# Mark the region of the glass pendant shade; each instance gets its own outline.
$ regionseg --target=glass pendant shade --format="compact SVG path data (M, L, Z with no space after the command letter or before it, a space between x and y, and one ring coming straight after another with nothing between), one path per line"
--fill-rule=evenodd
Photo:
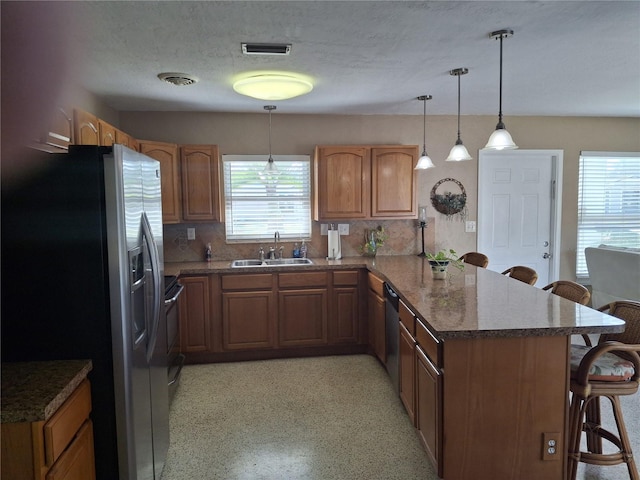
M507 131L503 122L502 105L502 76L503 54L503 39L513 35L513 30L507 29L496 31L491 33L491 38L498 39L500 40L500 48L499 99L499 110L498 123L495 130L491 135L484 149L497 150L502 150L517 149L518 147L514 142L508 131Z
M432 161L430 157L427 155L426 151L423 151L421 156L419 159L417 164L415 168L416 170L434 168L435 166Z
M417 97L418 100L423 101L424 105L423 112L423 150L421 155L415 167L415 170L421 170L433 168L435 167L431 159L428 155L426 151L426 101L432 99L432 95L425 95Z
M459 139L451 150L448 157L447 157L446 161L465 161L472 160L472 158L465 146L463 144Z
M518 147L514 142L509 132L504 128L497 128L491 135L485 147L486 149L499 150L504 150L517 149Z

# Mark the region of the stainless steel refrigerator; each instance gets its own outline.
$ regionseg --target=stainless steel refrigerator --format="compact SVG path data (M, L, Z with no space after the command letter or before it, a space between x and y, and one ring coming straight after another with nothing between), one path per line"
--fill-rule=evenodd
M167 368L167 339L165 318L160 165L157 161L120 145L111 147L71 147L68 154L38 157L39 170L15 185L2 185L2 362L81 358L92 358L94 368L89 377L92 387L92 412L97 478L107 480L160 480L169 442Z

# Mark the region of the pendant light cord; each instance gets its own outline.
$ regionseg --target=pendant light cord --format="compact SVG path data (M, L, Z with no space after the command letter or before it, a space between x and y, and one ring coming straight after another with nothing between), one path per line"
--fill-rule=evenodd
M458 107L457 116L458 114L457 121L457 141L461 143L460 120L460 95L461 97L460 79L462 72L462 71L457 75L458 79Z
M272 111L270 108L269 113L269 157L268 161L273 163L272 154L271 133L271 115Z
M503 52L503 42L504 34L500 34L500 62L499 85L499 120L497 128L504 129L502 109L502 88Z
M426 99L427 101L426 95L423 99L423 156L427 155L426 154Z

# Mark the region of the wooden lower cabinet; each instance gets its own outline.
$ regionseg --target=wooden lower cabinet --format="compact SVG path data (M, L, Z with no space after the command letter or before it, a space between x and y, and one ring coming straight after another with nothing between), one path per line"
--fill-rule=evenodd
M238 350L271 348L275 347L276 303L275 296L271 290L265 291L235 292L222 292L222 344L224 350Z
M356 269L351 271L334 271L332 277L332 290L330 296L329 309L330 313L329 326L329 344L348 344L358 343L361 341L360 322L361 303L360 274Z
M420 440L439 477L443 477L442 448L442 374L432 363L420 346L415 346L415 386L416 392L415 423Z
M279 347L326 345L328 341L327 288L320 288L284 290L279 291L278 311L279 315L278 327L279 337L278 343Z
M416 349L415 339L401 323L399 323L399 383L399 395L402 402L412 423L415 425L415 395Z
M368 300L369 342L375 354L382 363L386 365L386 353L385 308L385 300L383 294L383 281L379 278L369 272L368 277Z
M96 480L92 421L89 417L91 409L91 390L89 381L85 378L69 397L47 421L12 423L3 423L1 427L2 457L1 475L3 479L38 480Z
M180 283L185 287L180 299L179 307L180 309L180 329L181 347L183 353L208 351L212 349L211 328L211 316L209 276L204 275L202 276L180 276Z

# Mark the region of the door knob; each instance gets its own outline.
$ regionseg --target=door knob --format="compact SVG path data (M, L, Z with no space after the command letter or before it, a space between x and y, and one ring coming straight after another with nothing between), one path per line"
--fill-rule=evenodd
M553 256L549 253L545 252L542 256L543 259L548 259L552 257Z

